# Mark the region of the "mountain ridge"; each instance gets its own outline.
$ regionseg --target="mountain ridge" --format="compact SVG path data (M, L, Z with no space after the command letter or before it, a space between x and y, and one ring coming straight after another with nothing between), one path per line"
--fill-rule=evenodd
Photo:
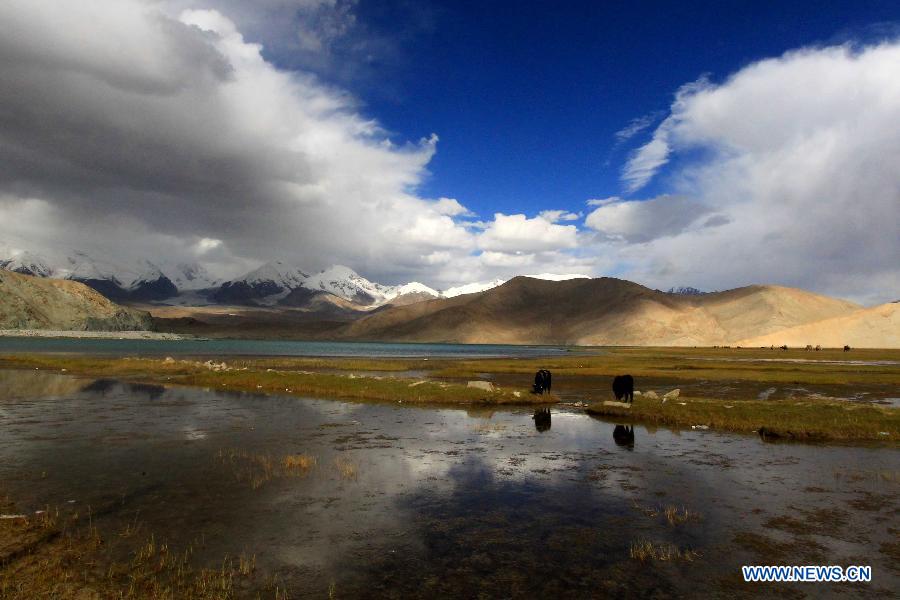
M754 285L697 296L666 293L617 278L602 278L556 282L517 277L496 288L483 292L447 299L435 299L403 307L390 307L347 324L339 333L343 338L376 341L597 345L709 346L731 344L738 340L777 332L791 327L848 315L864 308L854 303L783 286Z
M292 292L301 287L327 293L351 303L359 310L368 310L394 303L408 304L430 298L440 298L484 291L505 283L503 279L475 282L438 290L417 281L394 285L388 285L370 281L350 268L337 264L317 272L310 271L284 260L271 260L237 277L224 281L213 278L199 263L157 264L145 259L128 263L97 256L78 250L56 254L50 258L25 250L14 250L8 245L0 244L0 268L45 278L74 280L84 283L113 301L128 303L155 303L185 306L202 306L212 304L243 306L298 306L299 297L311 298L310 294L298 293L287 299ZM577 274L541 273L533 277L550 280L563 280L588 276Z

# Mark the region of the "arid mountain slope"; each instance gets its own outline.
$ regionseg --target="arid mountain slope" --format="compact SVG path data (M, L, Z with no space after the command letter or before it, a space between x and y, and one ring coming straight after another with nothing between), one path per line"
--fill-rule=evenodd
M732 343L736 340L770 333L801 324L849 314L863 307L854 303L808 292L801 289L778 286L753 285L722 292L685 298L688 302L711 316L721 329L721 343Z
M847 315L860 309L859 305L795 289L773 286L753 286L698 296L662 293L631 282L612 278L580 279L556 282L517 277L503 285L485 292L388 308L365 317L345 327L340 335L353 339L487 343L614 345L711 345L732 343L736 340L824 319Z
M0 269L0 329L36 329L110 331L135 330L147 330L152 328L152 321L148 313L119 306L84 284L74 281L46 279Z
M777 332L740 341L739 344L749 346L787 345L793 347L802 347L808 345L821 345L825 347L840 347L844 345L863 348L900 348L900 304L889 303L874 307L859 310L849 314L785 329Z

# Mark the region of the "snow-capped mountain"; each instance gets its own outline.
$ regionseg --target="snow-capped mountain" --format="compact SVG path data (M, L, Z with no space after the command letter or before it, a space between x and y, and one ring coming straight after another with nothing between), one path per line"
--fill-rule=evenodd
M217 286L222 282L215 278L201 265L197 263L179 263L169 266L163 264L162 269L165 274L180 291L188 291L210 289Z
M406 284L393 286L375 283L361 276L347 266L336 265L308 278L303 284L305 288L312 290L321 290L335 295L349 301L364 305L377 306L385 304L401 296L412 294L439 297L439 292L419 282L411 282Z
M53 269L40 257L28 251L20 251L10 250L0 256L0 268L28 275L32 275L40 277L51 277L53 273Z
M211 294L210 298L218 303L229 304L274 304L285 297L294 289L303 286L309 275L301 269L280 260L268 262L239 278L224 283Z
M86 284L111 299L118 301L159 301L178 294L178 288L156 264L146 260L141 260L130 264L91 255L81 251L44 255L0 245L0 268L41 277L75 280Z
M437 297L441 296L440 292L422 283L414 281L409 283L393 287L394 294L390 299L398 298L398 297L418 294Z
M449 298L461 295L482 292L504 284L506 280L498 278L490 281L471 283L449 288L439 293L440 297ZM591 276L580 274L564 274L542 273L526 275L528 277L552 281L560 281L583 278L588 278Z
M562 281L574 279L587 279L591 276L582 274L564 274L544 273L539 274L527 275L528 277L545 280L554 281Z
M140 260L130 264L92 256L77 250L66 257L65 265L54 269L54 277L64 278L79 281L88 285L111 299L118 301L161 301L178 294L178 288L162 271L157 265L147 260Z
M298 306L307 301L315 294L328 294L365 308L373 308L391 303L406 303L434 298L448 298L460 295L485 291L503 284L507 280L497 279L458 286L439 291L419 282L413 282L397 285L387 285L370 281L347 266L336 265L312 275L307 275L305 270L282 261L272 261L237 279L224 283L210 298L221 303L274 305L279 304ZM561 274L543 273L529 276L540 279L559 281L587 276L579 274Z
M99 253L88 253L78 250L44 255L0 243L0 268L40 277L77 280L93 288L114 301L137 302L157 302L188 306L215 304L306 307L314 300L348 302L358 309L371 309L391 303L406 304L436 298L445 298L485 291L505 283L503 278L457 286L439 291L417 281L396 285L386 285L371 281L346 266L335 265L312 275L305 269L284 260L270 261L237 278L221 282L196 263L155 263L145 259L130 262L110 259ZM542 273L531 277L557 281L586 276L582 275Z
M219 303L253 304L272 305L282 303L293 305L316 294L328 294L363 307L378 307L401 296L413 294L423 297L439 297L439 292L423 284L416 282L394 286L379 284L366 279L347 266L335 265L311 276L303 269L282 261L271 261L239 278L224 283L213 293L212 298ZM288 300L289 293L297 290Z
M461 295L482 292L501 285L507 281L503 279L495 279L488 281L471 283L453 287L443 290L440 294L441 297L446 298L450 298Z

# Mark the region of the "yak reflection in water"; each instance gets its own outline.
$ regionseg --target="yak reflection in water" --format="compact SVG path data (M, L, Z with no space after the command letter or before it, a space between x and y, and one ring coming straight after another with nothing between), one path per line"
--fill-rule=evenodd
M634 427L618 424L614 426L613 435L613 439L618 446L626 447L633 450L635 437L634 432Z
M551 427L551 412L549 407L536 409L533 416L535 427L538 432L543 432L549 430Z

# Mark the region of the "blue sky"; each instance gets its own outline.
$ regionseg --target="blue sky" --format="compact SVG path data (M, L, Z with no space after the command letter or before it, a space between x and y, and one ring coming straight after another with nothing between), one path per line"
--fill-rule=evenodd
M630 151L649 138L651 127L622 144L614 135L636 118L655 114L657 123L665 115L677 88L704 75L717 82L749 63L804 46L879 38L893 31L900 8L894 1L858 2L562 2L373 2L362 0L356 8L357 20L372 34L391 40L391 44L360 49L342 48L341 60L372 62L355 78L338 69L314 69L323 79L347 87L364 102L363 112L378 119L398 141L414 140L436 132L441 140L420 193L432 197L451 196L485 217L497 211L534 214L549 207L583 212L585 200L624 194L619 175ZM269 53L275 62L289 68L293 59L290 51ZM642 193L645 197L666 191L664 182L653 181Z
M789 285L872 304L900 297L900 169L900 5L895 2L458 2L339 0L99 0L62 4L55 0L7 0L0 5L0 250L63 256L75 249L130 262L195 263L226 279L278 259L311 273L338 263L385 284L419 281L438 289L497 278L542 274L622 277L660 290L679 285L717 291L751 284Z

